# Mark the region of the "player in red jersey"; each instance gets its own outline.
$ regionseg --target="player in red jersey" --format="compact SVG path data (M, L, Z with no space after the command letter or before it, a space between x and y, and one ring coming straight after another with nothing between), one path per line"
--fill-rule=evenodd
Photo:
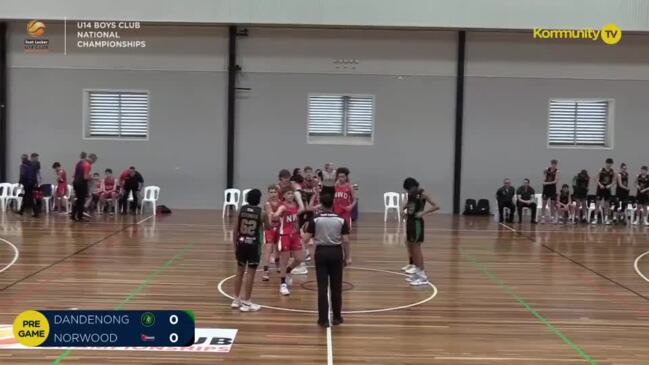
M68 186L67 175L65 171L61 166L60 162L55 162L52 167L55 171L57 176L56 182L57 180L56 190L54 198L54 206L53 210L61 212L63 211L62 204L62 199L67 195L68 191ZM67 206L66 209L67 212Z
M116 179L112 175L113 172L112 169L106 169L104 179L102 180L100 197L100 206L109 211L110 212L114 211L112 209L108 209L107 202L110 202L111 208L115 206L118 195L117 190L117 186Z
M277 185L277 189L279 200L282 201L284 200L283 193L284 188L290 186L292 186L292 182L290 181L291 175L289 171L285 169L281 169L278 176L279 181Z
M270 185L267 190L268 194L268 199L264 206L266 219L265 240L265 245L262 258L263 273L262 278L263 281L269 281L269 260L271 256L277 252L277 246L279 239L279 233L280 219L272 216L278 210L282 203L279 198L277 187L276 185Z
M351 213L357 202L354 196L353 188L349 181L349 170L345 167L339 167L336 172L337 179L336 181L334 199L334 213L339 215L348 222L348 223L351 228Z
M286 186L283 191L284 199L283 203L272 216L274 218L280 218L281 220L279 231L280 235L279 245L281 282L280 291L281 295L289 295L290 292L288 288L292 283L291 273L292 269L300 264L304 259L298 222L298 216L301 212L299 207L295 199L295 192L293 186ZM289 257L293 257L292 267L288 265Z

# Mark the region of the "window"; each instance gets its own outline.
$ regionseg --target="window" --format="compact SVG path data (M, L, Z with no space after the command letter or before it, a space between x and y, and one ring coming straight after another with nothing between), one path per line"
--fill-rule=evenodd
M85 125L84 138L99 139L103 138L114 139L121 139L144 140L148 139L149 127L148 119L149 113L149 96L147 91L124 91L102 90L85 90L86 102Z
M308 102L308 139L310 143L345 144L371 144L373 140L374 124L374 96L368 95L338 95L310 94Z
M612 114L613 100L592 99L588 100L584 99L575 100L565 99L551 99L549 103L549 111L548 146L553 147L611 147L611 141L610 137Z

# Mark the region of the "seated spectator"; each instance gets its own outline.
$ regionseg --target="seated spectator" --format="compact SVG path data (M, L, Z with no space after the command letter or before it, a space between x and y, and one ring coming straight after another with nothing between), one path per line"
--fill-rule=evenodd
M533 188L529 186L530 180L526 178L523 181L523 185L517 189L517 203L519 222L522 223L522 216L523 208L529 208L531 215L531 223L536 225L536 215L537 205L535 199L535 192Z
M579 221L580 220L579 213L581 213L581 223L587 223L588 199L588 191L590 180L587 170L581 170L573 179L573 187L576 216L576 220Z
M572 198L570 192L570 188L568 184L563 184L561 190L558 195L557 204L558 217L557 222L558 223L562 222L567 224L568 222L575 223L575 206L572 201Z
M92 178L89 184L89 193L88 197L91 198L87 200L85 210L91 212L95 210L99 202L99 198L101 193L101 189L102 181L98 172L92 174Z
M504 181L503 186L497 190L496 196L498 205L499 223L503 223L504 219L504 208L509 208L509 214L506 220L507 223L513 223L514 213L516 209L514 205L513 200L515 193L515 189L511 185L511 181L508 177Z
M117 190L117 184L115 179L112 175L113 172L112 169L105 169L105 176L102 180L100 193L99 198L100 205L104 211L108 211L112 215L113 210L107 208L115 206L118 195Z

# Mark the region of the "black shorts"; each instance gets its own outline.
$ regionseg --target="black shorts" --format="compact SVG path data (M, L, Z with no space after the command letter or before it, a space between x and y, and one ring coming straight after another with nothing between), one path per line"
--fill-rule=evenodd
M406 234L408 243L422 243L424 240L424 223L423 219L414 218L408 217L406 223Z
M617 189L616 192L616 197L619 203L620 202L624 202L628 200L629 195L629 191L627 190L621 189Z
M246 265L251 268L257 268L259 264L260 260L260 252L261 244L253 244L239 243L236 247L236 252L235 252L238 265L240 266L244 266Z
M586 200L588 196L588 191L587 189L579 188L575 188L574 191L574 197L572 197L576 200Z
M637 195L637 203L640 205L648 205L649 203L649 193L645 192L646 193L642 193L638 192Z
M557 197L557 189L556 185L544 185L543 188L542 198L543 200L547 200L549 199L553 201L556 201Z
M609 188L600 188L598 187L596 195L598 199L599 200L604 199L605 201L609 201L611 197L611 189Z

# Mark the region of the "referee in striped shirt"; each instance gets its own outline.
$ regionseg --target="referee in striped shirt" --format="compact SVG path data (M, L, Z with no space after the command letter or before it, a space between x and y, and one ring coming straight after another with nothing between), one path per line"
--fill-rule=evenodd
M322 211L311 220L307 226L303 241L308 242L313 237L316 247L315 260L318 290L318 324L322 327L329 327L329 299L328 291L330 291L333 319L331 324L335 326L343 323L342 312L342 297L343 267L351 264L351 257L349 253L349 235L350 229L346 220L333 212L333 195L329 193L323 193L320 197Z

